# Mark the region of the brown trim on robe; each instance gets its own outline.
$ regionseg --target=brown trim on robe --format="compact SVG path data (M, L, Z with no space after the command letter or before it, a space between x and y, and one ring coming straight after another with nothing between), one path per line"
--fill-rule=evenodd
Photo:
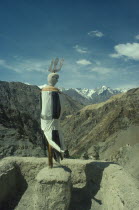
M52 86L47 86L43 88L42 87L42 91L56 91L60 92L60 90L59 89Z

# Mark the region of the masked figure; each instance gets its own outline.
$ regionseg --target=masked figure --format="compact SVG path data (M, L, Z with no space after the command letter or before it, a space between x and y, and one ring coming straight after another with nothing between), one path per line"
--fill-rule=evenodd
M50 68L51 68L51 72L53 72L48 75L48 86L42 88L41 94L42 102L41 121L41 127L47 140L49 145L53 148L52 151L54 159L59 162L63 157L64 151L65 149L63 137L60 126L60 119L64 110L64 97L63 95L58 88L54 87L55 85L58 81L59 76L56 72L56 69L52 68L52 62ZM58 68L57 72L59 70Z

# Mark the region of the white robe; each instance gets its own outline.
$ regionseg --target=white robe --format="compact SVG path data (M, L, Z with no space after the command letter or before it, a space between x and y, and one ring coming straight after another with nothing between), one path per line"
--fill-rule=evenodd
M65 149L64 141L62 133L60 126L60 119L64 110L64 95L56 88L49 86L47 87L42 89L41 95L42 101L41 121L41 128L43 131L49 144L56 150L59 152L63 153ZM53 91L58 93L59 97L60 105L61 109L59 118L58 119L54 119L52 118L53 106L53 102L52 93ZM61 147L60 147L55 143L53 138L52 137L52 132L53 130L57 130L58 131L60 143Z

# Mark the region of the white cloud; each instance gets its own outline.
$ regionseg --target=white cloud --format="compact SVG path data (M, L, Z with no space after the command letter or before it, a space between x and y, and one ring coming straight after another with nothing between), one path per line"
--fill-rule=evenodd
M8 64L5 60L1 59L0 60L0 66L4 68L11 69L9 70L14 70L11 65Z
M129 59L135 60L139 60L139 43L128 43L126 44L120 44L115 46L114 48L116 53L112 54L110 54L110 57L116 58L123 57L123 56Z
M139 34L135 36L135 39L139 40Z
M88 32L88 35L92 37L99 37L100 38L104 36L105 35L101 32L97 30L93 31Z
M100 66L101 64L101 62L97 60L95 61L96 65Z
M110 57L117 58L121 57L121 55L114 53L115 54L110 54Z
M87 48L81 47L79 45L75 45L73 48L79 53L84 54L88 53L88 52Z
M0 65L4 65L5 64L5 60L0 59Z
M89 60L83 59L81 60L76 61L77 64L84 65L88 65L92 64Z
M104 67L94 67L90 70L93 72L97 72L98 74L105 75L110 73L114 70L113 69Z
M13 61L9 63L5 60L0 60L0 65L1 67L9 69L19 73L26 72L47 72L48 67L50 64L50 60L49 62L44 60L39 60L23 59L14 59Z

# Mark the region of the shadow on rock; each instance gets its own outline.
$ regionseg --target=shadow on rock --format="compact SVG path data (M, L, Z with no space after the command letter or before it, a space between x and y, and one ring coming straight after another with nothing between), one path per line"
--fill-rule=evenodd
M103 205L102 201L98 199L95 198L95 196L100 189L103 172L107 166L108 167L111 164L116 164L112 162L93 162L88 164L87 164L85 169L86 179L86 183L85 187L81 188L74 188L72 189L72 193L71 202L69 210L90 210L92 205L92 199L100 205Z
M3 201L0 202L0 210L14 210L15 208L18 204L22 196L26 190L28 186L26 181L21 173L21 172L18 166L15 166L15 172L13 176L10 173L9 175L7 174L5 178L5 182L4 186L7 192L5 194L4 192ZM9 176L10 174L10 178Z
M70 168L67 167L62 165L57 165L59 166L55 166L52 168L63 168L64 170L65 171L71 173L72 172Z

